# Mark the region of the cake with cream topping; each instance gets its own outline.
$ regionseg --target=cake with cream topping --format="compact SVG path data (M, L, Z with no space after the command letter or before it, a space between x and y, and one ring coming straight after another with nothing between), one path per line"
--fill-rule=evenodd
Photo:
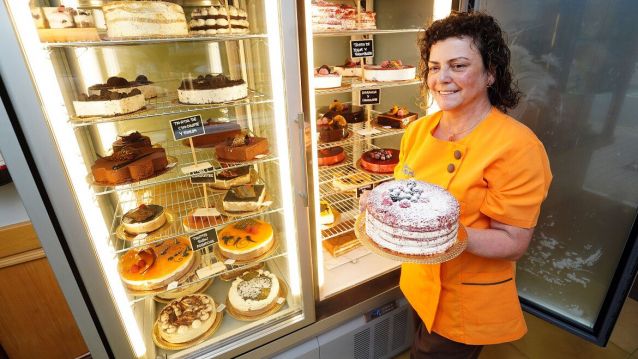
M221 74L208 74L205 76L199 75L196 79L186 79L182 81L178 89L178 98L180 103L189 104L202 104L219 103L237 100L247 97L247 83L243 80L232 80Z
M378 65L365 65L364 78L368 81L386 82L397 81L414 80L416 75L416 70L415 66L407 65L403 65L402 60L387 60Z
M334 71L327 65L323 65L314 71L314 87L317 89L323 89L340 87L342 82L342 76Z
M121 115L131 113L143 109L146 105L145 97L139 89L133 89L127 93L122 93L105 89L101 89L99 94L95 94L87 95L82 92L77 101L73 101L73 105L75 112L78 117L91 117L100 116L107 117Z
M344 77L360 77L362 73L362 69L359 62L355 62L351 59L347 59L344 65L334 66L334 71Z
M88 88L89 95L99 95L102 89L106 89L113 92L117 92L126 94L130 93L134 89L139 89L146 99L157 97L158 94L157 87L153 85L153 82L148 80L148 78L144 75L138 75L134 81L129 81L121 77L109 77L105 84L97 84L93 85Z
M455 243L459 227L460 208L456 199L444 189L435 185L410 179L386 182L374 188L369 195L366 207L366 233L379 247L394 253L410 255L432 255L443 253Z
M276 300L279 296L280 286L279 279L273 274L268 271L261 270L249 271L236 278L232 284L228 294L228 302L232 307L233 311L244 316L258 316L265 313L276 305Z
M214 300L210 296L203 294L190 294L177 299L169 303L160 313L157 322L160 338L167 342L177 344L189 342L198 338L208 331L212 326L216 318L216 308Z
M188 29L185 16L182 7L176 4L162 1L112 1L102 7L107 27L107 34L109 39L130 38L136 37L147 38L173 36L183 36L188 34Z

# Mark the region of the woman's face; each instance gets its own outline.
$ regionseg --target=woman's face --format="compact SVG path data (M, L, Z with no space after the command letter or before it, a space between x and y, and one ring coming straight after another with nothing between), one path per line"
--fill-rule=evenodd
M434 43L431 48L428 69L427 85L440 109L444 111L456 111L474 108L489 101L487 90L488 85L493 82L493 76L486 71L480 53L469 37L465 36L461 38L453 37Z

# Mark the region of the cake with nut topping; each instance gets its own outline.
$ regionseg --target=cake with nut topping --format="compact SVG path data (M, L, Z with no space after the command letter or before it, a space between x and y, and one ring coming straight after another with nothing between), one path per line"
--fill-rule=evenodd
M167 342L177 344L189 342L198 338L203 335L212 327L217 315L215 302L210 296L203 294L190 294L177 299L171 302L160 312L156 325L159 325L159 334L160 338Z
M279 279L271 272L263 270L255 270L246 272L234 280L228 294L228 301L234 311L235 312L245 316L258 316L265 313L276 305L276 299L279 297L280 287Z

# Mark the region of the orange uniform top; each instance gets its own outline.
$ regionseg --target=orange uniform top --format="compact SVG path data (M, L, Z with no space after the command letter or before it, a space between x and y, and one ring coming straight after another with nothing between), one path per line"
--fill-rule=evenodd
M437 139L432 134L441 119L441 111L420 119L408 127L401 142L400 159L394 173L396 179L412 178L436 184L446 189L456 197L461 207L461 223L467 227L483 229L489 228L490 218L506 224L524 228L535 227L538 218L541 204L547 194L552 177L547 156L542 144L530 129L493 107L488 116L467 136L455 142ZM400 286L410 304L417 312L428 329L454 341L476 345L496 344L516 340L527 332L514 281L515 261L490 259L463 252L459 257L439 265L403 263Z

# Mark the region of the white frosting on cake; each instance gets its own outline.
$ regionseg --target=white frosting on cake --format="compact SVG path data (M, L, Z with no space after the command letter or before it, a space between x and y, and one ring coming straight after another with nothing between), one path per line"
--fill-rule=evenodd
M335 72L345 77L360 77L362 73L362 70L360 66L354 67L347 67L335 66L334 69Z
M453 245L456 239L458 231L459 205L455 198L448 192L439 186L415 180L399 180L384 183L371 191L366 207L366 232L371 239L380 246L399 253L422 255L429 255L443 252Z
M228 300L233 307L239 311L244 312L256 311L264 309L273 303L279 294L280 287L278 278L273 274L268 271L258 270L256 277L246 282L243 278L246 273L234 280L229 291ZM263 299L259 299L263 289L270 288L268 295Z
M83 117L94 116L112 116L130 113L143 108L146 104L146 102L143 94L140 94L116 100L81 101L73 101L73 105L77 116Z
M227 102L247 97L247 83L243 83L237 85L215 89L189 90L184 90L178 89L178 94L179 102L190 104L203 104ZM220 32L221 28L217 31Z
M193 294L178 299L168 304L160 313L157 324L160 330L160 337L166 341L172 343L184 343L195 339L208 331L215 321L216 315L214 299L209 296L202 294Z
M371 81L385 82L392 81L396 81L411 80L415 79L416 73L416 68L413 66L404 66L404 68L397 69L383 68L379 66L375 65L366 65L365 67L364 76L366 80Z
M333 73L326 75L314 75L314 84L316 89L331 88L340 87L342 82L342 75L336 74L337 73Z
M61 7L45 7L43 9L47 20L51 29L71 28L75 27L75 26L72 14L73 9L69 8Z
M107 26L107 34L109 38L143 37L166 36L179 36L188 34L188 29L183 9L178 5L161 1L119 1L117 2L111 2L103 6L104 13Z

